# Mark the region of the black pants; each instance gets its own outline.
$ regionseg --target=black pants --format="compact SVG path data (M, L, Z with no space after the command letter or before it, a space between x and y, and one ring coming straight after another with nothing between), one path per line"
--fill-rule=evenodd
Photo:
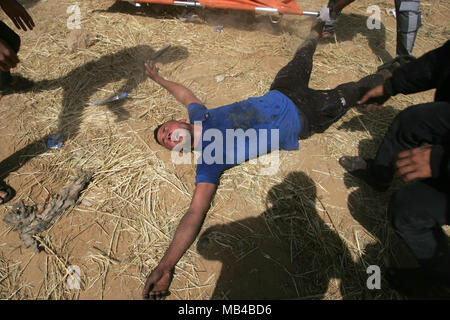
M443 281L450 285L450 255L446 236L440 226L450 223L450 182L444 178L436 179L431 178L407 184L394 194L388 208L389 213L392 218L392 224L411 249L421 265L427 270L430 277ZM371 169L372 176L383 185L391 184L394 174L394 163L396 155L402 151L419 147L425 144L448 144L450 139L450 103L444 102L432 102L409 107L398 114L389 128L379 148Z
M0 20L0 39L7 43L10 47L13 50L17 53L18 53L20 46L21 41L19 36L11 29L4 23ZM10 72L8 72L0 71L0 88L4 87L3 86L11 81L11 76Z
M419 147L424 144L439 145L450 143L450 103L446 102L433 102L408 107L397 115L390 126L378 150L371 169L372 175L380 185L388 185L392 182L394 175L394 163L396 155L402 151Z
M357 82L351 82L340 85L332 90L313 90L308 87L313 64L313 57L321 31L321 24L317 24L311 34L297 50L292 60L278 72L269 90L277 90L281 92L291 99L296 105L299 110L300 118L302 122L302 131L299 138L304 139L317 132L322 132L344 115L348 109L356 105L358 100L369 90L379 84L383 83L384 77L379 74L371 75L362 79Z
M389 204L388 210L391 217L393 226L404 240L427 273L429 277L437 282L450 286L450 255L447 237L442 229L443 225L449 224L450 220L450 203L449 182L435 179L428 179L421 181L417 181L409 184L402 188L393 195Z

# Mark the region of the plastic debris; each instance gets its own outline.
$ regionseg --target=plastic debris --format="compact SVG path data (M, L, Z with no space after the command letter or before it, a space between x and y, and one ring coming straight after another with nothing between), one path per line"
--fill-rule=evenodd
M395 8L391 8L393 9L386 9L386 14L388 15L392 15L395 19L396 17L396 12Z
M119 95L113 96L113 97L102 100L94 100L90 102L94 105L100 105L108 103L119 100L123 99L128 98L128 96L126 92Z
M64 142L64 138L63 134L57 133L59 134L54 134L49 136L46 143L47 148L52 149L56 149L61 148Z
M222 25L218 25L220 26L217 26L215 30L217 31L215 32L221 32L223 30L223 26Z

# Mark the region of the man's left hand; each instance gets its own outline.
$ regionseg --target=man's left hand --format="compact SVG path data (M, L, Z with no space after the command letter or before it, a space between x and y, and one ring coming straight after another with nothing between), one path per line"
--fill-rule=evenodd
M27 31L26 25L31 31L35 25L31 17L23 6L15 0L4 0L0 1L0 5L4 11L9 17L13 22L17 28L22 30Z
M432 173L430 163L432 146L426 146L400 152L397 156L395 164L396 170L395 176L399 178L406 182L422 178L428 178L432 177Z

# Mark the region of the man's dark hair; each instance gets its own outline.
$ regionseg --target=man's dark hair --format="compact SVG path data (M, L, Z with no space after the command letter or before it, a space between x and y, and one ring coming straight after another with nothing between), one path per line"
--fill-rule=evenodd
M157 135L159 130L162 126L164 124L161 124L155 128L154 133L154 138L159 145L163 145L158 141L158 139Z

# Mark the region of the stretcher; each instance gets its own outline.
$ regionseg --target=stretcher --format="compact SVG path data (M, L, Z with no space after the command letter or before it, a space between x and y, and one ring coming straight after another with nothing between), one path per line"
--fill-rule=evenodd
M189 7L210 8L219 9L238 10L260 12L272 14L277 14L281 15L285 14L298 15L305 15L318 16L320 12L309 11L305 11L299 8L295 0L203 0L185 1L163 0L123 0L138 5L142 3L153 4L158 4L180 6Z

